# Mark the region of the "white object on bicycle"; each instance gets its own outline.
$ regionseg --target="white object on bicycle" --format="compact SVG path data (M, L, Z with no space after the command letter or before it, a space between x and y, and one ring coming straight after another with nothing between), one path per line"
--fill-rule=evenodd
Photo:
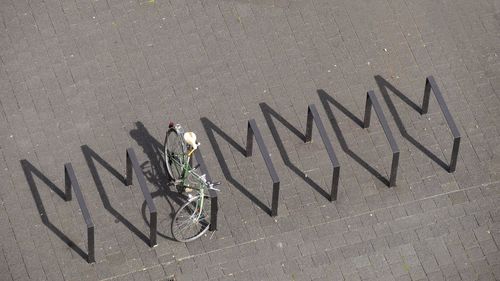
M189 145L195 150L196 150L199 144L196 141L197 138L195 133L193 132L188 132L184 133L184 138L185 142Z
M220 191L220 189L215 188L212 186L210 186L209 189L216 191Z

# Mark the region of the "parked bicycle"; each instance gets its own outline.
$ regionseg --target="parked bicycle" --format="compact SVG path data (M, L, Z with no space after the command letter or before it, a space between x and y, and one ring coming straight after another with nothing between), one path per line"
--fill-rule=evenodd
M184 242L190 242L202 236L209 229L210 223L210 201L209 190L220 190L213 187L221 184L218 182L213 183L206 180L206 175L201 175L195 171L200 166L191 167L191 157L200 144L197 140L195 133L191 132L184 132L183 128L178 124L170 123L165 137L164 148L166 168L179 193L186 194L187 198L187 202L179 208L174 217L171 227L172 235L177 241Z

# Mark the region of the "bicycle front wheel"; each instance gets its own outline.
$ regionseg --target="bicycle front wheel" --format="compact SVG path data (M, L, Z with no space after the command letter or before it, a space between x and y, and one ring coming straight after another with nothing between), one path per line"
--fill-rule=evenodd
M186 159L186 146L184 142L183 137L173 127L167 131L164 144L165 161L166 167L170 177L174 180L178 180L182 179L183 175L183 169Z
M171 228L173 237L178 241L183 242L190 242L200 237L208 231L210 224L210 213L206 206L210 206L210 198L205 195L202 201L199 195L192 198L181 207L176 213L172 222Z

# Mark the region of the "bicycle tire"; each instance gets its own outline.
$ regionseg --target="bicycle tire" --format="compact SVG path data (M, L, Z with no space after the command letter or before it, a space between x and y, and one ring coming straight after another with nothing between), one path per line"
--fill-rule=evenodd
M164 146L165 164L169 175L171 179L175 180L179 180L183 178L183 170L185 158L185 154L187 153L187 149L184 141L183 136L180 135L175 128L170 128L167 132L165 137Z
M210 204L210 199L208 196L204 196L204 201L202 208L198 208L199 201L199 195L189 199L176 213L171 225L171 232L174 239L180 242L190 242L199 238L208 231L210 224L210 215L209 211L205 210ZM192 235L189 231L187 235L183 235L185 230L193 230Z

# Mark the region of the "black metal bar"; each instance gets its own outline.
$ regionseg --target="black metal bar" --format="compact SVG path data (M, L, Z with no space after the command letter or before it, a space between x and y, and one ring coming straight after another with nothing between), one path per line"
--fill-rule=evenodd
M370 124L371 107L373 107L389 143L393 154L392 160L390 177L388 186L391 187L396 185L397 172L399 160L399 154L400 152L397 144L380 105L373 91L368 91L366 100L365 113L363 127L368 128Z
M308 107L308 112L306 125L306 129L305 142L309 142L312 141L312 129L313 121L315 123L327 152L333 167L332 179L332 183L329 201L333 201L337 200L338 187L340 171L340 164L337 158L330 140L327 134L318 112L314 104L310 104Z
M71 184L71 179L69 175L68 174L68 169L65 164L65 201L71 201L72 197ZM69 164L68 168L69 166L71 169L71 164L67 163Z
M248 121L247 128L247 132L246 151L246 157L248 157L252 156L253 148L253 138L254 134L253 129L251 125L250 121ZM252 118L252 120L255 124L255 122Z
M305 139L304 142L311 142L312 140L312 133L314 117L310 108L312 106L310 105L309 104L308 109L306 125Z
M279 196L280 187L280 183L279 181L277 182L273 182L272 204L271 207L271 216L273 217L278 215Z
M422 115L427 113L428 111L430 96L431 89L436 99L454 138L452 153L450 163L448 169L449 172L455 172L460 143L461 137L459 130L448 108L440 90L433 76L427 76L426 81L424 95L421 112Z
M126 169L125 182L126 186L128 186L132 185L133 179L133 168L132 161L129 156L129 151L127 148L126 155ZM134 154L135 156L135 153Z
M271 216L277 216L278 212L279 191L280 185L280 181L273 164L268 151L261 134L256 123L254 119L248 120L247 134L246 157L250 157L252 154L253 142L254 136L256 141L269 173L272 179L273 183L272 203L271 210Z
M211 199L211 205L210 224L209 231L213 231L217 230L217 225L218 205L218 201L217 192L214 190L209 190L209 195ZM207 181L212 182L211 176L209 175L208 170L204 162L202 154L200 148L197 148L197 150L195 154L196 161L200 167L201 173L205 175Z
M450 163L449 168L449 172L454 172L456 168L457 161L459 148L460 144L461 137L459 136L454 138L453 146L452 150L452 154Z
M431 85L429 79L429 77L433 77L431 76L430 76L426 78L426 82L425 85L423 103L422 101L421 115L426 114L428 111L429 103L430 99Z
M127 186L132 185L132 170L134 170L136 175L137 180L149 210L150 216L150 247L156 246L157 228L157 211L153 200L150 192L147 186L145 178L134 151L131 147L126 150L126 155L127 159L126 164L126 182Z
M92 225L91 227L87 227L88 246L88 262L91 263L95 262L95 241L94 226Z
M368 128L370 124L371 118L371 113L372 103L369 94L367 94L367 97L365 105L365 111L363 124L363 128Z
M332 184L331 193L330 197L331 195L330 201L335 201L337 200L338 188L340 172L340 166L335 166L334 168L333 166Z
M399 162L400 151L397 152L393 152L393 155L391 167L391 171L389 183L389 187L397 185L396 184L397 171Z
M71 192L71 187L73 187L82 215L87 226L88 249L87 262L91 263L95 262L94 232L94 225L91 217L85 202L81 189L77 180L73 169L71 163L67 163L64 165L65 175L65 181L66 201L70 201L72 199Z
M217 195L214 196L210 191L211 205L211 213L209 230L212 231L218 230L217 229L217 224L218 206L218 199ZM215 193L215 191L211 191L214 193Z
M150 210L150 247L157 245L157 234L156 236L157 230L157 213L156 211L152 212Z

